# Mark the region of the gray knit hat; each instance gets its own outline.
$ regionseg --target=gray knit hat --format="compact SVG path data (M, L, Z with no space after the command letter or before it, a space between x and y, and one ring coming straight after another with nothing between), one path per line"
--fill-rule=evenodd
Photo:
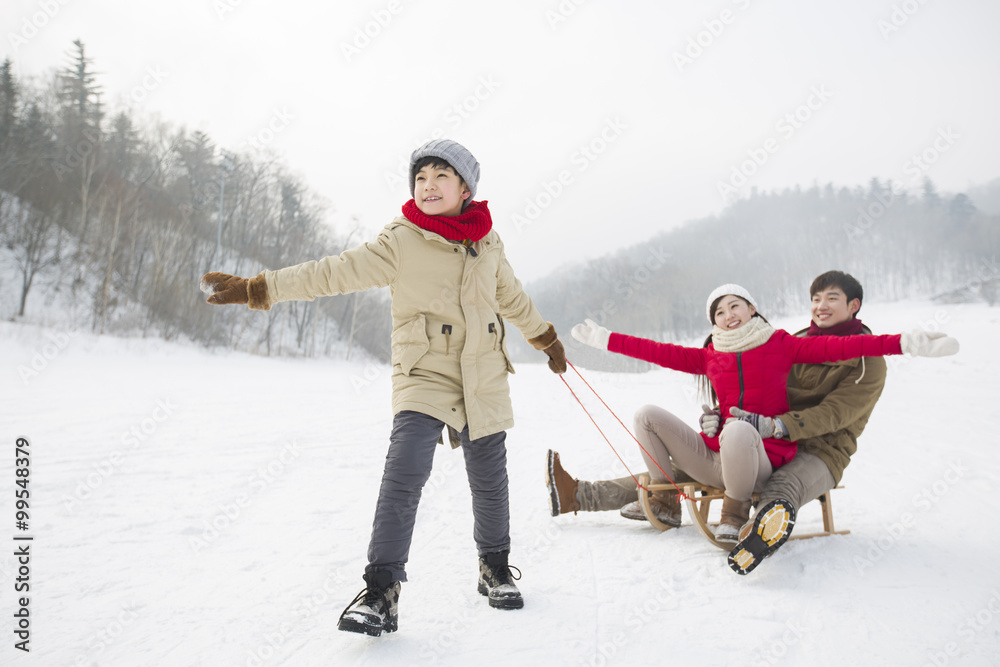
M480 176L480 165L474 156L462 145L454 141L446 139L430 140L412 153L409 166L409 191L412 197L415 186L415 180L414 167L418 160L425 157L432 156L445 160L465 182L470 191L470 197L466 200L465 205L472 201L475 197Z
M706 308L707 313L710 323L714 324L715 321L711 309L713 302L721 297L728 295L734 295L745 299L756 310L758 307L756 301L745 288L737 284L731 284L722 285L713 290L707 299Z

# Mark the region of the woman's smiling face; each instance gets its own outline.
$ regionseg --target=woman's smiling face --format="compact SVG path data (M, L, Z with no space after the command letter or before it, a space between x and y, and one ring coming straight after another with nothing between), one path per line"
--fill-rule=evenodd
M739 328L748 322L756 312L755 308L742 298L734 295L725 295L719 301L715 309L714 318L716 326L724 330L731 330Z

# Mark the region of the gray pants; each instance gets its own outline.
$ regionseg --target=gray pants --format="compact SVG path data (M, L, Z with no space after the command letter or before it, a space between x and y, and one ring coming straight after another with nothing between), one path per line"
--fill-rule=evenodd
M762 490L773 470L756 429L744 422L737 421L724 426L720 438L720 453L709 450L698 433L673 414L655 405L647 405L636 412L634 422L635 435L645 450L642 454L652 481L665 482L664 471L679 482L678 468L686 473L685 478L726 490L726 494L736 500L749 500L753 492ZM579 483L578 496L582 511L601 511L617 509L637 498L635 481L630 478Z
M764 449L762 440L756 429L746 422L734 421L722 427L719 438L720 452L711 451L697 432L671 413L657 406L647 404L635 414L635 434L645 450L643 457L653 481L666 481L661 469L671 475L674 466L683 470L698 482L725 489L726 495L738 501L748 501L754 491L760 491L771 474L772 467Z
M813 455L800 451L790 462L779 468L772 474L760 494L759 507L778 498L790 501L796 509L817 498L830 490L836 485L831 472L823 460Z
M366 571L386 570L391 573L393 581L406 581L405 567L412 538L417 508L423 487L429 478L438 440L445 425L440 420L418 412L402 411L395 416L375 514ZM467 426L460 434L473 503L474 538L480 556L492 552L510 550L508 479L506 469L505 431L470 441Z

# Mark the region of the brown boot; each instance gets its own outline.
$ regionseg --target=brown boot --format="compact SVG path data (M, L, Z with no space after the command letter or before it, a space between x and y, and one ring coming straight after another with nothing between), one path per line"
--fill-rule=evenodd
M738 540L739 533L742 526L747 522L752 505L752 500L739 501L725 495L723 499L721 522L715 529L715 537L718 542L727 542L735 544Z
M572 477L562 468L558 453L548 449L547 457L546 482L549 492L549 496L551 515L556 516L563 513L576 512L580 510L580 504L577 498L578 480Z

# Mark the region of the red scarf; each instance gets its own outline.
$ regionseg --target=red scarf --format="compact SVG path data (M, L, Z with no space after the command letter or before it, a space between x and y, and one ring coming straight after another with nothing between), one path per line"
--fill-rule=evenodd
M854 318L828 328L819 328L813 320L806 335L809 336L832 335L836 336L859 335L864 334L862 320Z
M456 216L433 216L425 214L417 206L412 198L402 206L402 213L408 220L423 229L436 233L449 240L456 241L463 241L468 239L474 242L479 241L491 231L492 225L492 219L487 206L487 200L470 202L464 211Z

